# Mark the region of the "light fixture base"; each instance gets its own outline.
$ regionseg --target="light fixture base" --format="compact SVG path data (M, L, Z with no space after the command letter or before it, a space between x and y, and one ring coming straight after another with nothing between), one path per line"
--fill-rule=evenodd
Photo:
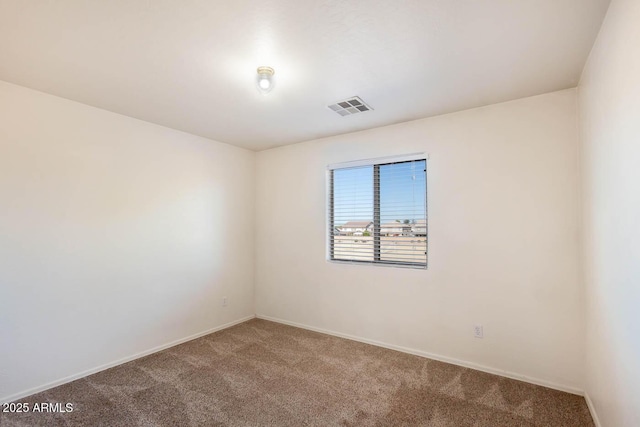
M260 74L264 74L272 76L275 74L274 69L271 67L265 66L261 66L257 68L257 72L260 76Z

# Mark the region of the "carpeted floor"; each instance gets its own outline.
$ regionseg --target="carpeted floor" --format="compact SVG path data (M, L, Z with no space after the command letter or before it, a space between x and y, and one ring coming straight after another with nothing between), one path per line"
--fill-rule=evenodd
M239 325L20 400L29 403L73 403L74 411L65 413L0 414L0 425L8 426L414 426L452 427L475 426L540 426L585 427L594 425L582 397L407 354L266 321L255 319Z

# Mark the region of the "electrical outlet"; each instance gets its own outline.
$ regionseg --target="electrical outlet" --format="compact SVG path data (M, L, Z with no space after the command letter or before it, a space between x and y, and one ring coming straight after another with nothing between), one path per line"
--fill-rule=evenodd
M225 307L228 305L228 301L226 296L222 298L222 306Z
M475 325L474 328L474 337L479 338L483 338L483 326L481 325Z

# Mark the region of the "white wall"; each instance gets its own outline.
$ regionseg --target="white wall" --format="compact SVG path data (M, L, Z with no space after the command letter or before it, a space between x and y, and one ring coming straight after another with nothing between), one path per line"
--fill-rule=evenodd
M0 82L0 401L40 386L254 314L253 269L254 153L6 83ZM220 303L222 296L229 297L229 306L223 309Z
M574 391L582 390L583 350L583 305L579 274L579 199L576 106L576 90L569 90L442 116L263 151L257 154L256 314L309 326L472 363L494 370L504 370L543 383ZM428 153L429 252L429 270L420 270L334 264L325 261L325 168L327 164L366 158L422 152ZM485 339L474 339L472 332L475 323L484 324Z
M606 427L640 426L640 24L640 2L636 0L613 0L583 75L579 89L581 124L584 201L585 259L584 257L587 304L587 338L586 389L602 425Z

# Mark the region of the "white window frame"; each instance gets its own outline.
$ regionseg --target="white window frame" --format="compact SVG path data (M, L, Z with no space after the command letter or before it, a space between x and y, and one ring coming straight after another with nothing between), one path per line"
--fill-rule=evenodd
M326 239L326 262L344 265L350 265L420 269L427 270L429 262L429 240L428 199L429 189L428 187L429 155L425 153L412 153L412 154L365 159L336 163L327 165L326 171L325 188L326 186L325 221L326 229L325 233ZM368 261L346 260L336 259L332 258L332 251L331 247L332 243L332 192L331 171L339 169L352 168L362 166L371 166L412 161L415 160L424 160L426 165L425 178L425 209L426 221L425 225L426 231L426 256L424 264L407 264L385 261Z

